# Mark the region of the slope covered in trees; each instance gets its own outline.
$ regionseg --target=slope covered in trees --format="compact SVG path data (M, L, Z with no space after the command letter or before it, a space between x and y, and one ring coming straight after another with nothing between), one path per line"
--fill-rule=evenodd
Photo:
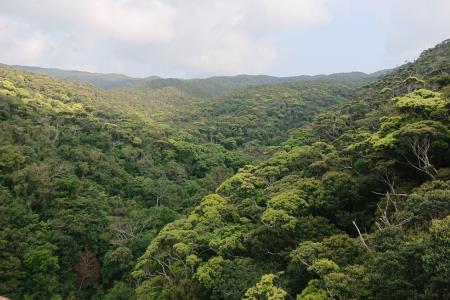
M449 140L450 45L447 41L425 52L417 59L374 81L366 78L326 78L242 87L227 83L230 93L219 96L218 89L193 85L136 86L105 91L83 82L57 79L0 65L0 294L15 299L373 299L445 299L449 296L450 170Z
M158 107L158 103L164 103L164 97L152 106L158 108L154 115L149 111L133 106L132 96L141 103L147 101L138 94L103 90L82 82L56 79L48 76L29 73L1 64L0 72L0 294L16 299L123 299L134 298L134 282L130 274L138 258L164 225L192 211L204 196L214 191L220 183L245 165L255 161L255 157L246 154L236 147L225 148L221 139L211 140L184 126L194 121L194 117L188 117L184 124L169 120L179 112L188 113L188 104L195 111L200 110L195 101L202 101L202 106L216 107L215 100L202 99L189 102L179 111L170 112L170 105ZM349 100L357 83L317 82L297 89L284 85L277 87L264 86L240 92L249 99L260 90L267 99L259 104L259 111L280 116L260 123L259 133L272 127L274 121L279 127L289 105L297 105L296 96L302 106L294 110L305 119L291 122L288 127L300 126L316 113L334 104ZM230 112L236 107L225 95L222 106ZM252 138L259 144L264 144L265 135L259 134ZM231 120L219 126L219 132L228 130ZM245 137L258 133L254 126ZM285 101L281 96L286 93L294 93ZM183 98L174 97L175 101L183 102ZM325 91L318 92L323 83Z
M197 90L198 86L209 89L215 85L210 83L216 81L221 84L234 81L242 77L256 78L259 76L214 77L207 79L187 81L183 80L173 80L174 85L166 84L159 86L140 85L123 89L116 89L110 92L115 105L119 106L126 110L133 110L150 117L159 124L170 125L169 128L181 128L202 142L210 142L222 145L229 150L237 150L260 157L259 152L266 146L275 145L287 137L289 130L300 127L310 121L315 114L329 107L349 100L357 88L374 80L375 77L369 76L362 73L341 73L327 76L303 76L284 78L271 77L273 81L283 83L275 84L251 85L241 88L239 87L249 81L245 80L239 85L232 85L226 89L233 90L225 95L219 96L223 92L220 88L211 90L211 97L206 96L203 92ZM295 79L301 79L295 82L283 82Z
M331 81L301 81L294 83L249 87L215 99L177 116L170 116L170 120L179 126L184 128L194 135L205 141L212 141L222 145L228 149L243 149L250 153L261 146L276 145L286 139L290 130L301 126L311 121L314 115L325 108L344 102L351 98L356 87L367 81Z
M81 81L90 83L98 87L109 89L137 86L144 89L157 90L169 87L174 88L189 95L199 97L210 97L219 95L244 87L254 85L293 82L304 80L357 80L374 78L383 74L389 73L391 70L384 70L370 74L359 72L338 73L327 75L317 75L313 76L305 75L285 77L279 77L263 75L218 76L200 79L189 79L163 78L156 76L151 76L144 78L137 78L131 77L121 74L108 74L66 70L28 66L18 66L16 67L30 72L49 75L57 78Z
M356 88L368 82L364 80L351 81L319 80L315 81L301 81L294 83L255 86L244 88L220 97L206 98L196 98L169 88L157 91L135 88L129 89L125 94L123 90L113 91L118 106L126 106L130 109L136 110L155 119L160 124L166 124L173 128L181 128L202 142L210 142L219 144L230 150L242 150L248 153L253 153L263 146L274 145L286 138L290 129L297 128L311 120L313 115L331 106L349 100ZM127 99L128 103L124 104L121 99Z
M133 278L139 283L135 291L137 299L396 299L448 299L450 260L450 155L449 150L450 42L446 41L424 52L417 61L404 65L388 75L360 89L350 102L316 116L312 122L292 132L287 140L273 149L270 157L256 165L247 165L222 183L213 194L206 196L190 214L165 226L152 241L134 269Z
M286 77L278 77L263 75L248 75L226 76L220 76L201 79L186 79L160 78L143 82L140 86L145 89L158 89L168 87L173 87L192 96L204 98L205 97L211 97L224 94L238 89L243 87L267 84L289 83L301 81L322 80L336 80L347 81L368 80L377 77L377 73L373 75L360 72L350 72L348 73L339 73L327 75L321 75L311 76L305 75Z
M0 121L0 208L1 212L0 237L0 270L1 277L0 292L13 298L48 299L53 295L67 295L95 284L105 284L121 277L133 264L131 257L139 256L155 234L162 226L193 205L204 195L213 190L218 183L250 160L247 156L227 151L223 147L213 144L199 144L185 135L181 138L164 136L151 121L137 115L120 113L110 106L104 92L88 85L51 79L2 66L0 70ZM126 243L127 266L116 267L114 250L121 254Z
M31 72L35 73L48 75L54 77L64 79L76 80L90 83L98 87L108 89L124 87L131 86L138 84L144 81L148 81L160 78L156 76L152 76L145 78L135 78L131 77L121 74L113 74L96 73L79 71L75 71L63 70L52 68L47 68L28 66L15 66L15 67Z

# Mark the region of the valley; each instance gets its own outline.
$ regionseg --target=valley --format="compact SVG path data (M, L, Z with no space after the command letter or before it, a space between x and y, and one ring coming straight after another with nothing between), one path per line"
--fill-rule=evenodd
M312 76L279 77L260 75L219 76L202 79L134 78L119 74L104 74L18 66L0 65L0 295L16 299L330 299L446 299L450 293L450 216L450 41L446 40L421 54L416 60L393 69L370 74L357 72Z

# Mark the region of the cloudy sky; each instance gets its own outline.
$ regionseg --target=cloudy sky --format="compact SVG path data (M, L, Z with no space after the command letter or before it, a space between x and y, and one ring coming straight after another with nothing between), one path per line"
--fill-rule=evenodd
M63 68L99 72L117 72L140 77L151 75L188 78L240 74L267 74L283 76L305 74L318 74L358 70L368 72L393 67L416 58L422 51L445 39L450 38L450 0L0 0L0 63Z

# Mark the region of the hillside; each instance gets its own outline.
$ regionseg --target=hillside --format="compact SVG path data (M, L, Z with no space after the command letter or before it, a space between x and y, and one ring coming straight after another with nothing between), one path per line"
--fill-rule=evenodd
M424 53L415 61L371 76L358 73L346 73L314 77L277 78L266 76L219 77L197 80L154 79L125 87L103 89L91 83L128 84L122 75L94 74L89 83L84 81L91 75L76 72L66 79L56 78L63 76L32 73L0 64L0 295L18 299L299 299L447 299L449 294L450 186L450 41L445 41Z
M384 70L370 74L359 72L338 73L327 75L315 75L313 76L305 75L286 77L281 77L262 75L219 76L201 79L187 79L163 78L156 76L151 76L144 78L135 78L120 74L109 74L74 71L28 66L21 66L17 65L16 67L29 72L48 75L57 78L88 82L98 87L107 89L133 87L138 86L143 89L158 90L166 88L174 88L193 97L213 97L219 95L248 86L266 84L272 84L294 82L305 80L342 80L353 81L373 78L390 72L390 70Z
M153 89L158 89L166 87L174 87L183 92L195 97L212 97L223 94L248 86L268 84L273 84L286 83L302 81L321 80L337 80L346 81L368 80L377 76L377 75L371 75L360 72L351 72L347 73L339 73L327 75L317 75L313 76L305 75L286 77L279 77L263 75L248 75L226 76L214 77L202 79L165 79L161 78L141 83L142 88Z
M113 91L112 98L117 106L138 111L155 119L158 123L171 124L171 127L181 128L202 142L211 142L219 144L230 150L242 150L250 152L263 146L274 145L286 138L290 129L299 127L312 119L314 114L335 104L349 100L356 88L367 82L366 80L347 81L329 80L315 80L269 85L259 85L242 88L219 97L207 98L193 97L176 89L167 87L159 90L134 88Z
M210 0L206 1L156 0L13 0L0 4L0 300L450 300L450 0L418 1L281 0Z
M176 115L168 115L165 119L187 130L204 141L211 141L222 145L228 149L243 149L250 152L262 146L273 146L286 139L291 129L299 127L311 121L313 116L319 112L331 106L348 101L352 96L356 88L366 81L358 81L319 80L307 81L303 80L293 83L287 83L272 85L251 86L208 101L197 105L191 105L189 110L184 113Z
M62 79L67 79L87 82L92 84L98 87L107 89L130 86L135 85L144 81L148 81L159 78L156 76L152 76L145 78L135 78L131 77L121 74L112 74L96 73L79 71L71 70L62 70L54 68L46 68L30 66L20 66L18 65L13 67L22 69L26 71L35 73L48 75L54 77Z
M256 165L247 165L222 183L213 194L206 196L190 214L165 226L150 244L136 266L132 276L139 282L135 293L138 299L399 299L448 299L449 292L450 188L449 116L450 102L450 42L446 41L426 51L413 63L406 64L388 75L360 89L350 102L316 116L312 122L293 132L288 140L272 150L272 156ZM125 286L116 286L113 291L117 292Z
M137 258L143 255L146 247L164 225L190 212L204 196L214 191L220 183L245 165L259 159L236 148L225 148L220 140L211 141L176 123L151 118L152 113L136 108L128 99L136 96L137 101L143 101L131 92L127 94L101 89L84 82L58 79L45 75L32 73L0 64L0 209L2 217L0 221L0 294L16 299L45 299L55 297L102 298L117 281L121 285L130 283L130 272ZM348 101L354 89L351 83L323 83L329 90L310 95L320 84L318 80L314 85L297 90L285 85L255 87L242 93L251 98L253 94L263 90L269 100L291 92L284 105L271 107L273 101L262 101L259 108L283 116L285 107L300 101L303 106L296 111L305 118L290 126L299 126L317 112L337 103ZM152 105L156 110L154 115L175 116L177 112L164 105L164 97ZM252 137L258 144L264 144L265 135ZM233 104L225 101L223 107L233 111ZM226 131L230 124L224 123L220 131ZM214 100L200 99L203 105ZM173 101L184 101L177 97Z
M2 217L0 221L0 275L0 294L20 299L26 297L44 299L56 294L67 295L88 284L78 280L83 274L76 270L84 256L93 253L104 261L110 252L130 238L122 231L131 226L134 233L130 255L139 256L154 234L165 224L196 203L201 197L214 189L218 183L250 160L246 155L230 152L215 144L199 144L185 135L181 138L166 136L149 120L135 114L119 112L108 102L107 93L87 84L54 79L45 76L28 73L6 66L0 66L0 208ZM107 272L104 268L102 280L109 281ZM109 263L102 263L105 269Z

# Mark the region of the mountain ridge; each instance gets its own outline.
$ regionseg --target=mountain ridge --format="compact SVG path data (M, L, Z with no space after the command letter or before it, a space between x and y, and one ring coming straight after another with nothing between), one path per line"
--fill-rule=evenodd
M103 73L74 70L68 70L56 68L48 68L35 66L15 65L11 66L30 72L44 74L63 79L68 79L88 82L98 87L108 89L129 87L139 85L144 85L151 88L159 88L163 87L183 84L188 85L199 83L208 83L212 85L221 85L222 80L225 84L239 87L249 85L293 82L303 80L332 79L348 79L369 78L383 75L393 70L389 69L382 70L372 73L366 73L358 71L332 73L330 74L305 75L285 76L276 76L260 74L256 75L242 74L223 76L214 76L203 78L187 78L189 79L169 77L165 78L159 76L153 75L146 77L134 77L118 73Z

